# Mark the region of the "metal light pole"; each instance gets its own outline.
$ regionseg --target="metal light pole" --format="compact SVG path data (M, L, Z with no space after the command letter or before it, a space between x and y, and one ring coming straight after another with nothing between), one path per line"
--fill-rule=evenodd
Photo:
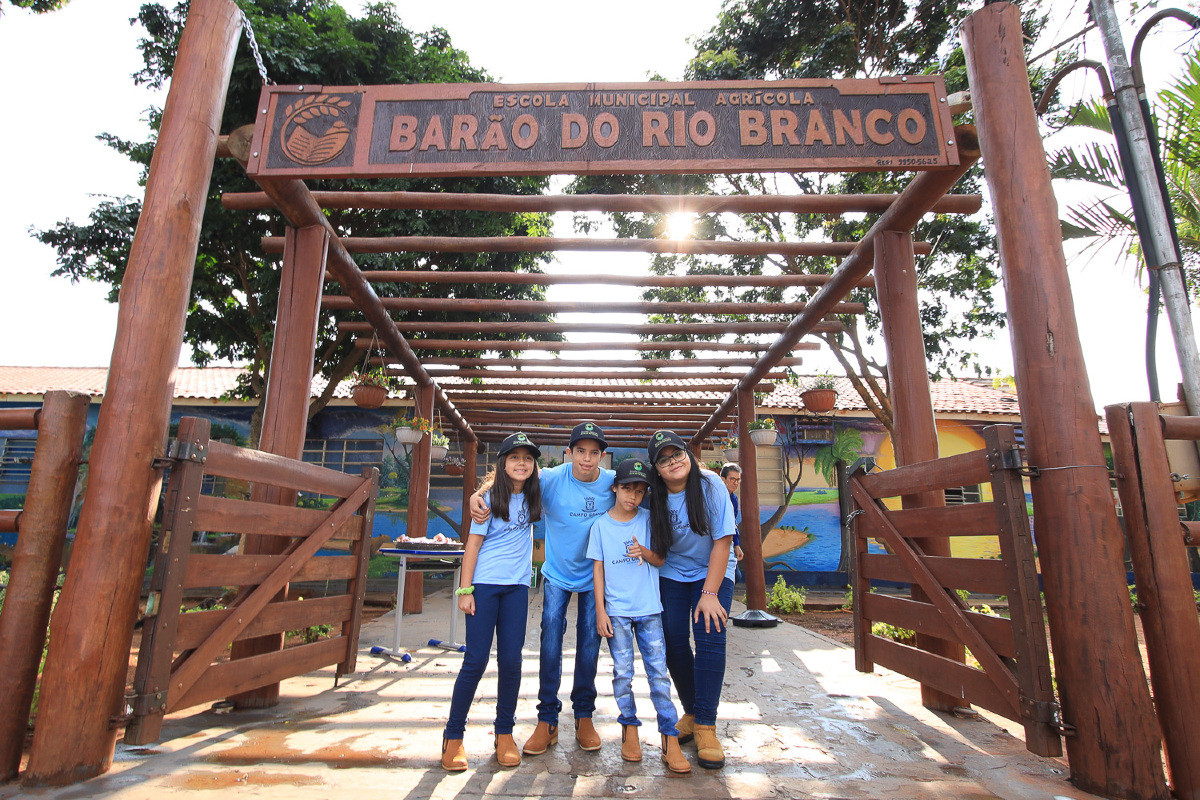
M1142 113L1135 83L1123 42L1113 0L1091 0L1093 18L1101 32L1120 116L1125 128L1134 169L1126 179L1136 183L1144 202L1146 219L1142 220L1149 235L1150 247L1145 250L1146 267L1159 272L1164 302L1170 324L1181 370L1184 396L1189 415L1200 415L1200 352L1197 347L1179 254L1172 239L1169 202L1159 186L1148 131Z

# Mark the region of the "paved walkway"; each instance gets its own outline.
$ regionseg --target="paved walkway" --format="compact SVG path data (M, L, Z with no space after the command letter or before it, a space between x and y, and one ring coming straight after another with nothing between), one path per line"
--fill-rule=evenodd
M363 629L358 673L332 687L332 669L284 682L279 706L261 712L195 711L169 716L159 745L139 749L120 746L109 774L74 787L29 790L19 786L0 787L0 798L161 798L211 789L214 797L333 798L412 800L495 797L676 798L895 798L899 800L1088 800L1067 781L1065 761L1035 757L1024 750L1019 727L990 718L960 719L937 715L920 706L918 686L895 673L863 675L854 670L852 649L787 623L772 629L731 629L719 732L726 746L727 766L719 772L695 768L690 776L672 776L661 764L644 677L635 683L643 718L645 761L631 765L620 760L617 710L611 695L611 661L602 649L597 725L605 744L598 754L576 749L567 712L559 745L511 770L500 769L491 756L490 726L495 700L494 668L484 679L468 728L466 743L472 769L450 776L439 768L440 737L461 655L426 647L414 650L411 664L369 655L372 644L390 645L394 621L390 613ZM536 722L538 601L531 610L516 736L521 744ZM405 617L405 645L446 636L450 594L444 588L425 599L425 614ZM571 649L563 673L571 674ZM694 749L683 748L694 764Z

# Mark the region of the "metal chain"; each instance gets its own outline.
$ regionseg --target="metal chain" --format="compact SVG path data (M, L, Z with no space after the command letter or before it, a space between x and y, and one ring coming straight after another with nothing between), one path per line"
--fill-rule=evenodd
M270 85L275 83L269 77L256 39L252 25L245 12L239 9L242 24L248 40L257 69L264 85Z

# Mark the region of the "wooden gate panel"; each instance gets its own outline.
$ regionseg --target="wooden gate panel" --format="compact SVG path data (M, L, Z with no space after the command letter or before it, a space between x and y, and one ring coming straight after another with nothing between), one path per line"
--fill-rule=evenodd
M877 663L946 693L1023 723L1028 750L1043 755L1061 755L1061 742L1051 681L1040 594L1020 472L1021 463L1011 426L993 426L984 430L986 449L869 475L852 475L848 484L856 510L854 570L856 667L869 672ZM986 482L992 485L993 502L960 506L889 511L878 499ZM910 539L997 534L1001 543L1001 560L927 556ZM871 633L874 620L964 645L981 665L982 670ZM954 592L958 589L1010 597L1011 620L970 611ZM908 583L921 590L929 602L870 594L872 579ZM868 539L879 539L890 553L867 553Z
M158 738L164 713L227 697L334 664L339 676L354 669L370 545L367 535L374 509L378 471L372 467L357 477L273 455L208 441L208 421L185 418L180 424L181 439L170 447L173 467L161 545L152 584L155 588L135 682L134 717L125 734L128 743L145 743ZM339 498L330 509L322 510L200 495L204 475L212 474L272 487L284 493L305 492ZM282 554L256 556L191 554L193 534L198 531L277 536L291 540ZM332 638L222 663L212 663L235 642L317 625L331 625L338 633ZM180 615L184 588L240 586L229 607ZM296 579L345 582L344 594L305 601L281 599L281 590ZM317 552L336 538L350 545L346 556L316 556Z

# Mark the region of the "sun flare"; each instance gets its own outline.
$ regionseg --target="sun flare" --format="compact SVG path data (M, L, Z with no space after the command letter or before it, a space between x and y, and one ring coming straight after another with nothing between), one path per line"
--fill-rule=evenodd
M671 239L687 239L692 238L696 221L696 214L691 212L674 212L669 215L667 227L668 234Z

